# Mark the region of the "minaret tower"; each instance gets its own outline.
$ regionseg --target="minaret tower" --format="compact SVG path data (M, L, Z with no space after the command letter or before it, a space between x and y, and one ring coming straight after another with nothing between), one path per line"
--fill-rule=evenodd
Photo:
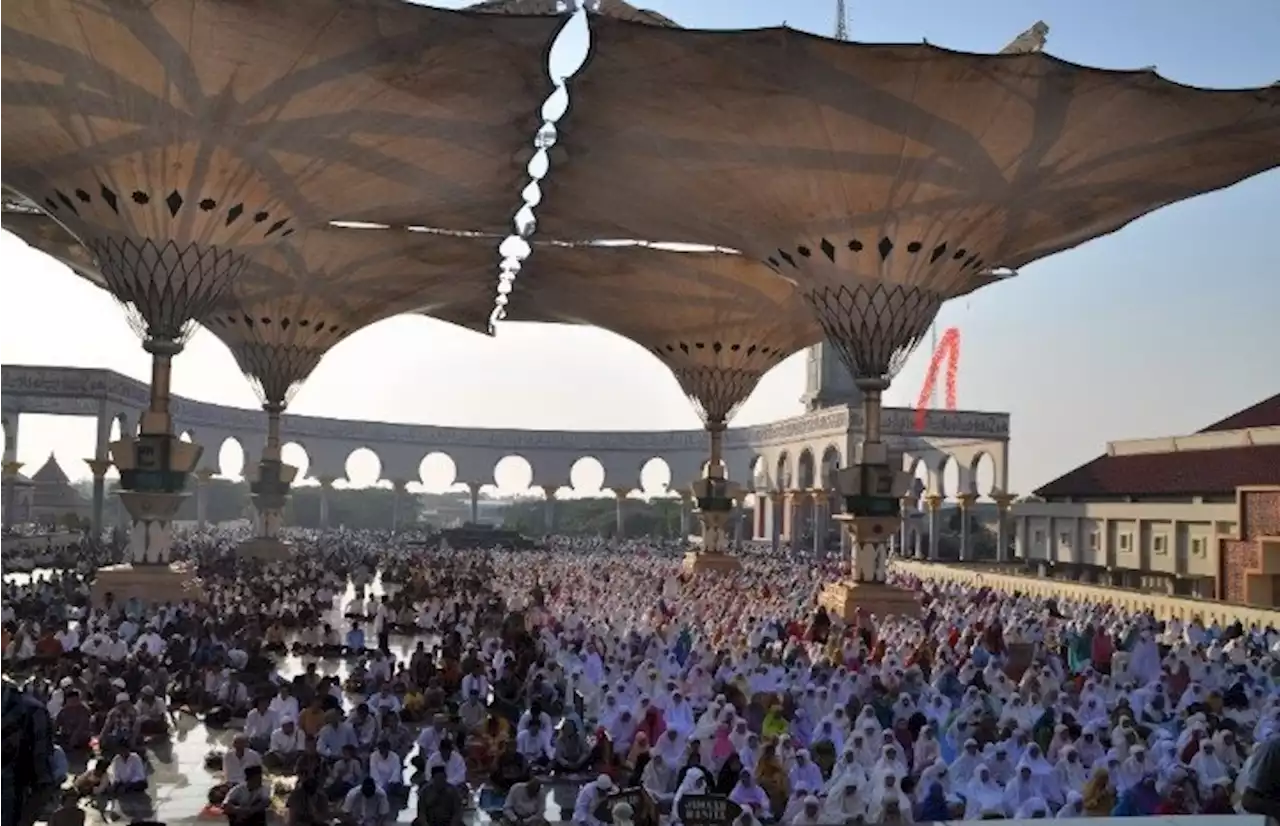
M855 386L851 375L832 347L824 341L809 348L806 372L806 385L801 401L809 412L842 405L858 406L861 402L862 394ZM836 0L834 34L835 40L848 41L848 34L846 0Z

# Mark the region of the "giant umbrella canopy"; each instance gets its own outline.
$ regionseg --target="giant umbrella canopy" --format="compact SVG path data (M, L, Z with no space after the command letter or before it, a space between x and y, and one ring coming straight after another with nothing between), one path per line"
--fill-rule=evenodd
M17 0L5 7L3 23L3 98L2 173L4 184L44 208L89 248L109 289L133 311L156 363L151 426L168 427L164 400L169 358L178 351L191 323L214 307L255 251L285 239L305 227L339 219L497 231L509 224L512 195L525 177L518 155L536 125L531 117L541 100L545 45L557 22L447 11L387 0L312 0L268 4L214 0L157 0L145 3L102 0Z
M727 423L767 372L795 352L820 340L823 334L792 284L753 258L721 252L680 252L633 246L551 244L536 246L521 276L519 293L512 298L519 315L532 312L545 319L593 325L615 332L645 347L673 373L683 391L695 404L711 440L706 480L717 480L722 489L714 495L694 489L703 513L705 548L719 551L724 520L732 506L725 484L728 478L723 461L722 442Z
M623 238L729 246L754 256L795 283L863 394L865 432L854 463L840 477L858 582L885 583L886 541L908 480L890 466L881 434L881 395L948 299L984 285L986 272L1013 269L1117 230L1156 208L1233 184L1280 164L1280 87L1217 92L1178 85L1150 71L1109 71L1079 66L1041 53L965 54L925 45L864 45L833 41L784 29L731 32L692 31L599 17L592 20L592 58L571 82L572 111L559 124L553 174L542 182L539 229L563 239Z
M255 256L226 299L200 321L228 346L241 370L253 385L267 415L267 441L252 486L260 516L259 538L275 539L282 510L296 469L281 463L281 416L295 393L333 347L363 327L406 312L465 314L472 305L484 306L488 300L488 271L494 257L495 239L403 230L370 230L324 228L305 231Z
M1111 232L1154 209L1232 184L1280 164L1280 88L1214 91L1181 86L1148 71L1110 71L1083 67L1043 54L964 54L926 45L853 45L788 30L689 31L600 17L592 19L592 58L571 83L572 112L560 124L556 150L567 157L544 182L539 228L557 239L624 238L723 245L751 254L795 282L848 367L868 392L868 437L878 439L879 394L924 333L944 300L979 286L985 271L1020 266Z

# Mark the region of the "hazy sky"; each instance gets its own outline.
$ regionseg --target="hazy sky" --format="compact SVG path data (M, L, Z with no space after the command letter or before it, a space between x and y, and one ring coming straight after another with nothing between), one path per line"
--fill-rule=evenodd
M1161 211L1117 234L1023 269L1021 277L945 307L939 323L962 328L959 406L1012 413L1012 490L1021 494L1099 453L1109 439L1185 433L1278 391L1280 268L1275 252L1280 206L1280 174L1273 172L1233 188ZM295 412L351 418L486 427L660 429L697 427L699 422L667 370L637 345L607 333L577 328L505 326L495 340L422 318L402 316L362 331L329 354L292 405ZM1218 3L1117 0L900 0L890 3L849 0L850 32L855 39L877 42L929 42L958 49L993 52L1041 18L1052 26L1047 51L1075 62L1113 68L1150 66L1178 82L1211 87L1260 86L1280 80L1280 4L1275 0L1224 0ZM0 294L5 299L0 354L4 363L94 366L147 379L149 362L112 299L4 233L0 238ZM829 35L834 26L834 0L650 0L649 6L692 28L747 28L781 24ZM249 407L257 403L229 353L212 335L200 331L176 363L173 392L198 399ZM94 439L89 419L23 416L18 454L30 473L53 450L71 476L81 476ZM805 356L800 353L766 377L734 423L751 424L797 414ZM929 355L918 351L889 394L890 403L911 404L919 390Z

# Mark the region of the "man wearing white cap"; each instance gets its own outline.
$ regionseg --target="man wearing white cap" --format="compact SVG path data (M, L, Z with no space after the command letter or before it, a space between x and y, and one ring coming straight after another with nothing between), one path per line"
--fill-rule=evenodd
M577 826L603 826L602 822L596 817L596 811L603 800L617 789L609 775L602 774L593 782L583 787L576 799L571 822Z

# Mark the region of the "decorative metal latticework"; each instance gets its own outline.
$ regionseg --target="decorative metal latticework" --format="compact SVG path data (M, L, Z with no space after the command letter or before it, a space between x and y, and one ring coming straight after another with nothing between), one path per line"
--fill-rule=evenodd
M880 282L858 283L819 288L805 293L830 343L855 377L891 379L899 372L908 357L925 335L946 296L916 287Z
M694 405L704 425L728 422L750 395L763 375L758 371L725 367L671 367L682 389Z
M329 347L317 348L299 345L264 344L252 341L240 341L230 347L239 367L252 386L260 402L264 405L275 405L286 408L306 380L315 370Z
M120 302L130 308L130 323L142 337L164 341L184 342L190 335L195 320L208 314L217 304L244 266L244 256L234 251L192 243L180 246L173 241L157 242L147 239L140 241L124 236L97 236L88 239L86 246L95 258L107 287Z

